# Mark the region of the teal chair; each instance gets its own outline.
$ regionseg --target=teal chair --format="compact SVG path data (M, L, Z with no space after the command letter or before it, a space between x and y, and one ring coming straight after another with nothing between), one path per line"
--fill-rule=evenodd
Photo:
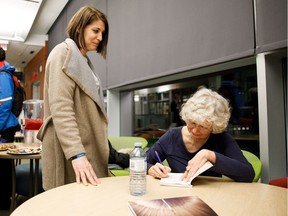
M143 149L147 148L148 144L147 140L146 139L142 137L124 136L109 136L108 138L111 144L114 149L120 152L123 152L130 153L134 147L134 143L137 142L138 142L142 143L142 147ZM115 176L127 176L130 174L129 169L110 169L111 173Z
M31 196L30 195L30 190L29 192L30 184L30 163L24 163L15 167L16 183L16 191L17 195L21 195L27 197ZM44 190L42 187L42 165L40 161L39 165L38 176L38 193L44 192ZM34 170L35 168L35 164L33 164L34 166Z
M254 170L255 174L255 178L254 176L253 182L258 182L259 179L261 175L262 169L262 163L261 161L257 156L250 152L245 150L242 150L242 152L245 157L252 166Z

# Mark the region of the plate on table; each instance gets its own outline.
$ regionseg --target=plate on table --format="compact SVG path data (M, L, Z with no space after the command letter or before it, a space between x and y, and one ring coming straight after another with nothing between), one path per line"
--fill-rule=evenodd
M7 153L17 155L24 155L37 154L41 153L41 149L39 148L9 148L7 151Z
M6 150L15 148L17 147L13 144L7 144L3 143L1 144L0 145L0 151L6 151Z

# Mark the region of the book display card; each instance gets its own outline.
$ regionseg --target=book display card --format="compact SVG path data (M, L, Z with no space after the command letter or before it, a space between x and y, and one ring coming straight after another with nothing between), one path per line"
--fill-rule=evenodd
M128 201L128 205L131 215L136 216L158 216L162 215L169 216L217 216L216 212L213 209L197 196L185 196L183 197L177 197L158 199L148 200Z
M207 161L202 167L198 169L196 173L192 176L191 177L188 182L181 180L181 175L182 177L183 173L169 173L167 177L165 178L161 178L160 183L160 185L168 186L183 187L192 187L192 182L194 178L195 178L205 171L213 166L213 165L211 162Z

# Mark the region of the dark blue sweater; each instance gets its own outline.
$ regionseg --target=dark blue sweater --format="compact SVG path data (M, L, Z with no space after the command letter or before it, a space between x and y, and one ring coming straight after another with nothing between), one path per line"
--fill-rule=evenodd
M161 161L167 160L172 172L181 173L185 172L186 166L188 165L188 161L192 159L201 149L207 149L215 152L216 156L216 161L213 167L212 167L201 175L221 177L223 175L224 175L236 181L243 182L252 182L255 174L252 166L246 159L243 155L240 148L236 142L233 138L229 133L225 132L218 134L211 134L209 138L203 146L197 152L193 153L188 152L183 141L181 131L182 127L177 127L169 129L164 135L163 134L160 138L147 152L147 163L148 169L152 166L158 162L157 158L155 154L155 150L157 151L160 157Z

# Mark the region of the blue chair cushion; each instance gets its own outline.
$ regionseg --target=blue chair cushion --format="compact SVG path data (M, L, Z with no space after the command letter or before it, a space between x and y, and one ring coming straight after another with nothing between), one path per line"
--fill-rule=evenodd
M29 180L30 176L30 163L27 163L23 164L16 166L15 170L16 176L16 193L23 196L29 197L30 193L29 194L30 188ZM42 187L42 167L40 162L39 164L38 183L38 193L40 193L44 191L44 190ZM35 169L35 162L34 164L33 163Z

